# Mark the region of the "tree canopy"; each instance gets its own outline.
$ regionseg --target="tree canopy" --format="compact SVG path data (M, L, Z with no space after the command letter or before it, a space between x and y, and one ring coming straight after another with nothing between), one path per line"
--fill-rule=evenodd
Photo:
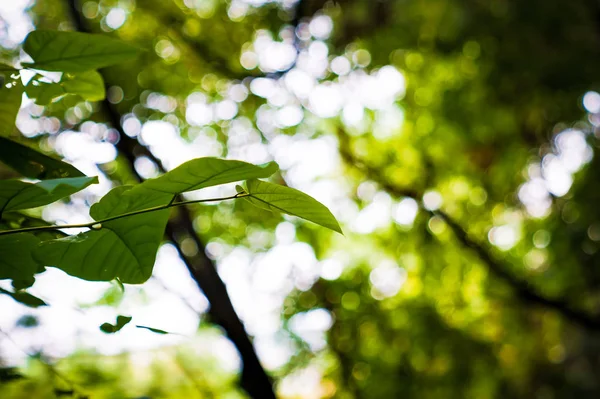
M600 120L600 5L595 1L323 0L22 0L0 5L0 372L0 396L8 398L51 397L130 398L399 398L595 398L599 396L600 320L600 163L597 156Z

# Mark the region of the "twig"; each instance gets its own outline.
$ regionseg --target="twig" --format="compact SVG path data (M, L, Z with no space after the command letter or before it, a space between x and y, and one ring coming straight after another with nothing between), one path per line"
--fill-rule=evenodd
M79 224L41 226L7 230L0 230L0 235L6 235L27 232L65 229L78 228L89 228L95 230L101 229L103 223L137 215L163 210L175 207L199 203L213 202L240 198L249 195L244 193L239 193L233 196L218 198L214 198L176 202L171 202L167 204L121 214L91 222Z

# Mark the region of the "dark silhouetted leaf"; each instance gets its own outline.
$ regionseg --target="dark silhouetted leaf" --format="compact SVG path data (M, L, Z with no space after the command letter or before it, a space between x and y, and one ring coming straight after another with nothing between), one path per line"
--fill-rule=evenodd
M39 268L39 263L33 258L32 254L37 247L40 241L36 236L26 233L13 234L0 236L0 279L27 280L37 272Z
M47 306L47 304L42 300L28 293L24 292L11 292L7 290L0 288L0 294L4 294L9 296L18 302L29 307L35 308L43 306Z
M33 208L49 204L79 191L90 185L98 182L97 177L76 177L69 178L46 180L34 184L24 182L17 180L4 180L0 181L0 216L3 212Z
M168 332L163 330L141 325L136 325L137 328L144 329L148 330L154 333L165 335L166 334L171 334Z
M109 323L103 323L100 327L101 330L106 333L115 333L119 331L120 330L132 320L132 317L124 316L119 315L116 320L116 322L114 325Z
M73 166L59 160L50 157L26 146L7 139L0 137L0 161L26 177L34 179L45 179L75 177L83 177L85 175Z
M17 327L26 328L33 328L39 326L39 321L37 317L33 315L23 315L17 320L16 325Z

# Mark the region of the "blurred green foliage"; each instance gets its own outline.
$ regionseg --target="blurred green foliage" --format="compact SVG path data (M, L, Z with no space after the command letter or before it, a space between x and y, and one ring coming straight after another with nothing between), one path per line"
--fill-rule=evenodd
M323 275L310 286L297 286L282 306L282 324L295 352L288 362L272 372L282 397L303 397L289 392L285 385L304 369L316 367L321 374L318 391L309 397L362 398L597 398L600 394L600 254L600 162L596 156L599 117L581 104L586 91L600 90L600 6L595 1L520 0L368 0L273 2L217 1L89 0L78 3L86 30L110 34L147 50L137 60L103 70L111 105L134 127L149 121L171 122L186 141L205 139L216 157L236 154L235 130L242 126L247 141L265 144L284 136L309 140L332 139L343 167L317 179L324 183L334 181L350 203L340 217L346 238L298 222L295 239L310 244L322 267L341 264L340 275ZM268 32L274 40L290 39L303 53L316 38L303 38L313 15L329 16L334 25L331 37L325 39L329 61L343 55L353 70L370 74L389 64L403 73L407 91L392 104L402 117L389 126L381 109L366 109L360 124L349 124L339 112L334 117L322 117L303 99L293 98L290 103L302 106L303 121L293 126L262 126L266 113L282 106L251 91L252 82L262 77L285 82L286 72L243 68L243 54L254 51L255 38ZM138 365L128 357L75 355L59 362L57 367L81 388L99 398L146 397L244 397L230 372L213 369L209 360L195 358L182 347ZM194 207L194 226L204 242L217 243L222 252L210 254L218 260L238 246L265 255L278 243L274 232L282 219L238 202ZM561 150L560 133L580 131L592 160L572 170L573 185L566 194L542 196L548 208L535 218L523 203L523 185L541 178ZM42 151L49 152L63 130L104 126L106 112L102 106L69 96L40 110L32 119L59 121L60 129L47 122L32 137ZM33 359L25 380L0 384L0 396L8 398L53 397L53 387L72 388ZM237 103L237 116L200 125L189 123L186 100L191 93L201 93L208 104L224 100L235 85L247 98ZM393 209L405 198L414 198L421 207L412 223L389 221L366 231L351 226L356 214L372 205ZM38 0L28 11L37 27L48 29L77 29L66 0ZM296 317L320 309L331 315L332 324L325 334L326 344L316 350L291 328ZM122 157L99 167L117 184L134 181L126 159ZM425 193L442 196L441 215L420 205ZM323 86L350 81L329 69L317 79ZM119 28L110 28L106 16L118 7L127 17ZM17 61L18 49L0 50L5 62ZM493 235L505 231L515 239L505 246ZM99 304L119 302L119 294L113 289ZM116 142L110 130L104 128L101 140ZM388 282L400 281L396 290L380 291Z

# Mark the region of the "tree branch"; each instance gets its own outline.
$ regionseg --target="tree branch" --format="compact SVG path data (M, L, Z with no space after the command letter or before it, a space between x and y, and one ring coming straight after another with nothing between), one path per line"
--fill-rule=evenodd
M482 245L471 238L462 226L443 211L437 211L428 211L431 216L438 216L446 223L456 238L463 246L471 249L495 276L507 283L514 291L518 298L526 302L554 310L561 314L567 319L589 330L600 331L600 319L569 306L567 299L548 298L541 294L527 282L510 273L507 268L491 255ZM369 164L352 153L349 147L347 136L340 129L338 133L340 152L342 158L347 164L360 170L371 180L375 182L388 193L397 198L402 197L410 197L421 203L422 194L416 191L400 187L382 178L381 170Z
M180 207L177 217L169 221L166 231L169 238L173 243L192 277L199 288L205 295L210 304L208 313L214 323L221 326L240 354L243 366L240 381L240 385L251 397L261 399L275 399L272 383L259 361L252 344L241 321L237 315L229 297L226 288L217 271L214 262L206 255L204 243L200 239L194 229L189 209L185 207ZM120 133L120 139L116 146L119 153L127 159L133 173L139 181L143 180L133 167L135 161L139 155L145 155L154 162L164 172L162 164L147 148L134 139L125 134L121 125L121 114L109 101L103 100L102 105L110 124ZM73 22L78 30L84 32L91 31L85 25L84 19L77 7L76 0L66 0ZM191 237L198 247L198 252L194 255L188 255L183 252L176 238L183 235Z
M449 216L443 212L439 211L431 212L431 213L441 218L448 225L459 242L464 246L473 250L493 274L500 278L510 285L521 300L557 311L569 320L590 330L600 330L600 319L588 314L572 308L565 299L552 298L548 298L539 293L527 282L513 275L480 244L473 240L461 226Z

